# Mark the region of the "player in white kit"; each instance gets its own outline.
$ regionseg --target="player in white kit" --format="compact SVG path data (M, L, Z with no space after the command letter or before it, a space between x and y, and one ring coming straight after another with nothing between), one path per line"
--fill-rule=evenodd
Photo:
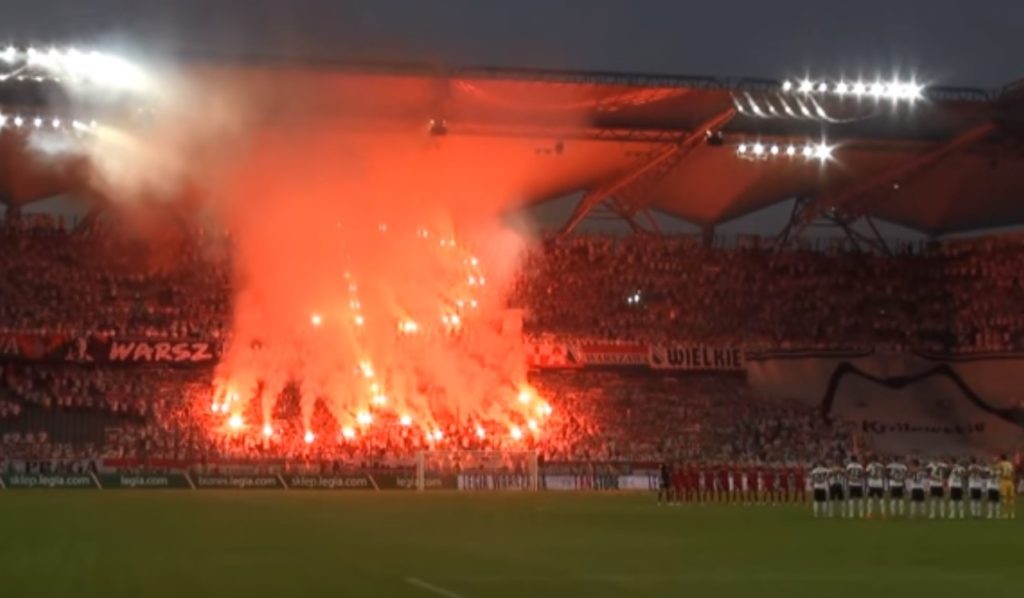
M910 490L910 517L915 518L920 514L925 515L926 488L929 484L930 475L928 469L922 466L919 461L915 459L910 470L909 484Z
M937 458L930 462L927 467L928 476L929 498L929 518L935 519L937 510L940 518L945 518L945 485L947 477L948 465L942 460Z
M898 515L903 516L905 512L905 490L909 471L907 466L896 457L887 466L889 493L890 498L891 514L894 516Z
M866 467L867 484L868 488L867 493L867 515L869 518L873 516L876 500L880 508L880 513L882 517L886 517L885 484L886 470L880 459L876 457L872 457L869 461Z
M984 467L977 463L976 459L972 457L967 468L967 479L970 503L970 513L972 517L977 518L982 516L982 508L984 496L986 488L986 472Z
M965 490L967 483L967 469L961 461L954 460L949 472L948 480L949 494L949 518L952 519L958 516L962 519L965 517Z
M864 495L865 469L856 457L853 457L846 467L847 491L847 515L852 519L855 515L855 507L858 517L864 518Z
M813 509L814 517L825 516L827 512L829 484L830 470L821 463L817 463L810 473L810 477L813 493Z

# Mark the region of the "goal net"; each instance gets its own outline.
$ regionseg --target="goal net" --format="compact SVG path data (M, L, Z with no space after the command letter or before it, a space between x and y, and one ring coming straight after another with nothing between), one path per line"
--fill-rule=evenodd
M539 488L537 454L533 451L451 451L436 450L419 452L417 461L416 476L417 489L423 490L429 486L429 480L447 476L455 476L458 490L498 491L503 490L524 490L535 491Z

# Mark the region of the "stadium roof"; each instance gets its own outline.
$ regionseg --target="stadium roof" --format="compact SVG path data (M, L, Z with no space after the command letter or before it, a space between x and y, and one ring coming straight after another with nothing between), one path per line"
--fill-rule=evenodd
M933 235L1024 223L1024 89L1014 86L998 91L928 86L916 102L826 93L801 94L774 80L482 68L445 70L421 66L297 65L269 62L260 64L196 63L192 68L197 77L258 86L271 78L276 86L313 92L321 109L344 113L344 121L332 120L333 125L368 129L415 122L440 139L436 150L484 141L478 147L500 159L512 153L527 153L533 161L521 202L525 206L585 191L574 222L598 205L609 204L621 215L632 216L649 209L663 211L702 226L712 226L787 199L807 198L812 208L804 218L839 209L846 213L870 215ZM26 203L46 196L75 179L67 168L48 170L18 147L8 126L0 140L0 187L8 203ZM822 161L785 156L785 148L825 142L832 147L832 158ZM738 152L757 143L767 148L761 157ZM782 151L774 158L766 150L775 143ZM11 93L3 92L0 101L12 103Z

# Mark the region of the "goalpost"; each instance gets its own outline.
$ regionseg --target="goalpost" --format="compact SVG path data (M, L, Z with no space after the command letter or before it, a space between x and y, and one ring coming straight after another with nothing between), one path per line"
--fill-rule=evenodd
M490 491L511 490L536 491L540 488L537 454L535 451L481 451L459 450L432 450L418 452L416 471L416 488L421 491L427 488L430 480L444 476L454 476L458 490Z

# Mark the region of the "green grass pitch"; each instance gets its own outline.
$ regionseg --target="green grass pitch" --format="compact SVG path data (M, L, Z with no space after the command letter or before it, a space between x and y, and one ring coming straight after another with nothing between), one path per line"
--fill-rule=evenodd
M71 597L278 598L384 596L431 598L651 596L778 597L1024 596L1024 525L1021 521L813 520L807 510L790 507L656 507L651 495L595 494L316 493L257 491L93 491L0 491L0 597Z

